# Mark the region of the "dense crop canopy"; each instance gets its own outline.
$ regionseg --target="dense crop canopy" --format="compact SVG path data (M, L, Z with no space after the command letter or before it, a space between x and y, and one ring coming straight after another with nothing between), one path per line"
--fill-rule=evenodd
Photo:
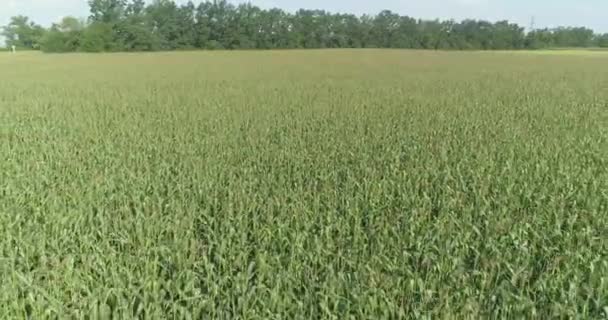
M492 318L603 318L608 313L608 54L548 55L517 53L378 51L294 51L80 55L0 55L0 315L10 318L79 318L85 315L122 318L365 319L417 317Z

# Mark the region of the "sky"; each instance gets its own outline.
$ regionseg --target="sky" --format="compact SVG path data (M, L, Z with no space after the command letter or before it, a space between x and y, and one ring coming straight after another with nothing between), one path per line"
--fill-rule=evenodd
M535 27L576 26L587 26L598 32L608 32L608 1L604 0L305 0L250 0L249 2L264 8L278 7L290 11L294 11L300 8L313 9L322 9L334 12L362 14L374 14L386 9L405 15L417 18L433 19L437 18L461 20L467 18L481 19L493 21L508 20L529 28L534 16ZM35 22L47 26L59 20L64 16L70 15L83 18L88 16L88 9L87 0L0 0L0 25L6 25L10 17L19 14L31 17ZM232 0L234 4L245 0ZM177 0L179 4L188 0ZM200 1L194 0L195 4Z

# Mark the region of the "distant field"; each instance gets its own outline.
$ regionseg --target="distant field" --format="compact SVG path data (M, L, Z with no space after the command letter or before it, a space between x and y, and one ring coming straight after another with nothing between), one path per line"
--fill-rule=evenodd
M521 52L533 54L549 55L576 56L589 56L608 57L608 48L590 48L588 49L555 49L549 50L527 51L521 51Z
M138 54L0 54L0 315L7 318L56 319L84 318L209 319L567 318L598 319L608 316L608 52L577 53L441 52L385 50L321 51L209 52Z

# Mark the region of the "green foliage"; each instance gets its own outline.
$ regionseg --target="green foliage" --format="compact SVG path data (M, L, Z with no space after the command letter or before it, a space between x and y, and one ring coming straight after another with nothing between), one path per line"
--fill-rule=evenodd
M154 33L153 28L150 27L151 23L149 18L146 14L145 10L146 8L143 0L134 0L133 2L128 4L126 8L125 18L114 26L113 32L115 40L115 45L118 50L131 51L151 51L158 50L161 46L161 41Z
M5 39L5 43L7 47L15 46L21 49L39 49L41 40L44 35L44 28L29 21L29 18L24 16L16 16L11 18L11 20L7 26L3 27L0 33Z
M76 18L72 17L64 17L60 23L55 24L46 32L44 37L41 40L41 49L45 52L61 53L64 52L73 52L82 49L82 36L86 29L85 24Z
M118 50L131 51L155 51L161 49L161 40L151 31L146 27L144 23L136 24L131 24L125 23L117 26L116 42L115 45Z
M602 36L598 35L594 35L593 30L585 28L568 28L561 27L554 29L546 29L536 30L528 34L526 38L527 46L532 49L549 48L583 47L590 47L598 45L598 39Z
M89 5L91 14L89 19L94 22L109 23L115 23L121 19L122 19L127 5L127 0L88 0ZM142 1L135 1L135 3L139 3Z
M360 17L347 14L334 14L320 10L299 10L292 14L279 9L266 10L247 3L236 6L225 0L207 1L195 5L192 1L178 6L174 0L155 0L147 4L142 0L90 0L89 30L81 33L83 47L77 46L73 51L143 51L189 49L265 49L288 48L396 48L458 50L487 50L538 49L554 47L591 47L605 44L600 35L595 35L592 30L584 28L563 28L535 30L526 34L523 28L507 21L491 22L470 19L462 21L419 20L386 10L374 16L365 15ZM29 39L24 46L34 46L43 29L27 22L26 17L15 17L13 23L4 29L12 43L18 39ZM50 37L58 39L66 36L54 35ZM14 26L25 26L20 29Z
M433 52L387 50L200 52L94 55L0 55L0 69L9 81L0 82L0 316L10 319L482 319L606 319L608 303L608 178L607 53L593 52L593 59L553 52L550 57L533 53Z
M79 45L79 50L86 52L102 52L113 51L115 44L113 34L112 25L105 23L99 22L95 22L86 28L82 34Z
M608 48L608 32L607 34L604 34L597 36L596 42L597 40L597 46L603 48Z

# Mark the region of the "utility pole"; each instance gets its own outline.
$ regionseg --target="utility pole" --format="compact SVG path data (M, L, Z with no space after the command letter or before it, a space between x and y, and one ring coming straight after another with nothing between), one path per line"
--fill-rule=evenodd
M531 19L530 25L530 29L529 31L531 32L535 30L535 16L532 16Z

